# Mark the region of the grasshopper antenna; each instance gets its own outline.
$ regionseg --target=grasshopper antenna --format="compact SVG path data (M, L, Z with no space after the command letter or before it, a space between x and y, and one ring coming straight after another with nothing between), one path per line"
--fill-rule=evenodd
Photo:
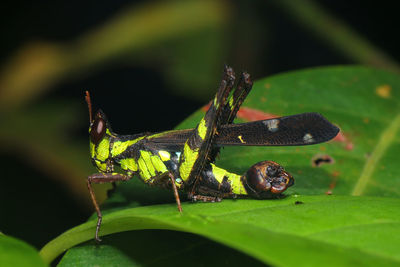
M93 120L91 119L93 119L92 114L92 107L91 100L90 96L89 91L84 92L86 93L85 98L86 101L88 106L89 116L90 122L91 124Z

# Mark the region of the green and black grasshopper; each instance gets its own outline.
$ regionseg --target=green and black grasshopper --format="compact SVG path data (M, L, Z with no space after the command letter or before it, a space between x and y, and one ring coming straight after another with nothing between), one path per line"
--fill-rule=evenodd
M165 187L173 189L179 211L182 211L178 190L186 192L189 200L213 202L218 201L224 198L248 197L262 199L273 198L278 196L294 183L294 178L277 163L272 161L262 161L252 166L242 175L234 174L213 164L222 146L278 146L309 145L328 141L337 135L339 129L317 113L307 113L284 117L238 124L233 124L234 117L253 86L248 73L242 73L235 88L235 75L232 68L225 66L222 80L217 93L204 116L194 129L180 130L175 130L152 134L146 133L131 135L119 135L113 132L104 113L100 110L92 117L90 96L87 91L86 98L90 115L90 153L92 162L99 172L88 177L87 184L92 200L97 212L98 218L95 239L100 242L98 235L102 219L102 215L92 188L92 183L107 183L130 180L135 174L147 184ZM114 173L114 165L119 165L125 173Z

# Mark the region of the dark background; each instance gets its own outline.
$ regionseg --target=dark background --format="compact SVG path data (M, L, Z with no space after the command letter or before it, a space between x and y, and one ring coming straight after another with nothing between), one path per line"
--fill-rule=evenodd
M64 152L55 145L46 145L53 148L41 154L28 145L44 142L38 135L61 140L63 144L76 144L87 149L87 126L88 116L83 98L84 90L90 89L95 107L101 107L111 120L115 132L127 134L148 131L160 131L170 129L207 102L215 92L224 63L232 65L238 71L247 70L255 80L277 73L311 67L342 64L363 64L386 68L392 71L398 71L396 62L400 59L398 33L398 10L392 6L393 1L347 1L341 0L321 1L297 1L298 5L318 5L323 14L328 14L366 42L372 44L379 55L383 50L392 65L355 57L333 42L331 31L323 33L314 30L278 1L225 1L220 3L227 8L229 15L226 24L197 32L172 37L160 43L155 42L148 47L119 55L85 68L79 68L66 75L51 82L43 91L37 90L33 97L16 105L0 109L0 129L2 133L0 141L0 159L2 172L0 180L0 232L18 237L39 248L62 232L86 220L92 212L91 207L81 201L83 194L72 191L57 177L57 166L43 156L55 154L62 157ZM0 57L1 63L0 86L5 73L11 69L18 75L25 74L11 67L16 58L24 59L20 51L28 51L31 44L69 44L108 22L126 10L160 4L156 1L3 1L0 10L0 23L2 38L0 45ZM21 118L27 118L39 109L49 105L67 107L66 111L55 111L53 120L46 117L53 110L44 108L44 115L32 124ZM54 131L48 124L58 125L65 118L67 126ZM68 117L68 107L76 111L76 115ZM81 177L81 185L85 188L85 177ZM82 165L90 165L88 158ZM0 87L0 97L5 88ZM15 139L7 135L19 135ZM72 169L76 166L63 166ZM16 134L10 130L13 126ZM40 55L36 60L40 62Z

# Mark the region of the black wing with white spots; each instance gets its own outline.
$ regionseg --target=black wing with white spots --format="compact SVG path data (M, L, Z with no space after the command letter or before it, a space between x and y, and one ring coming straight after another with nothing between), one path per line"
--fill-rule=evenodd
M301 114L259 121L237 124L232 124L222 127L218 135L215 139L215 145L220 146L240 145L243 146L247 145L252 146L278 146L307 145L316 144L328 141L336 136L340 129L332 124L320 114L316 113L304 113Z
M316 113L305 113L295 115L277 118L244 123L223 125L220 128L217 135L213 141L213 145L221 147L224 146L283 146L308 145L316 144L328 141L335 137L339 133L339 128L332 124L320 114ZM179 149L188 137L192 130L179 130L168 132L165 134L149 140L158 146L167 149Z

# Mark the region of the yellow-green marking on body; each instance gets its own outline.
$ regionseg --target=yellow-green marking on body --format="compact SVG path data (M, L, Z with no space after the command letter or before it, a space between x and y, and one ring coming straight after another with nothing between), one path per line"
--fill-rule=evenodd
M162 161L166 161L170 160L170 154L169 152L164 150L160 150L158 153Z
M204 140L206 135L207 131L206 123L204 118L202 118L202 119L198 125L198 133L202 140Z
M112 156L114 157L119 155L125 151L126 151L127 148L132 145L143 139L145 137L140 137L132 140L122 141L117 141L113 143L113 146L111 152Z
M215 164L210 164L212 168L212 171L216 180L221 184L225 175L225 174L227 171L214 165Z
M120 164L122 169L126 170L130 170L130 171L134 172L138 170L138 166L136 162L133 158L128 158L120 160Z
M179 130L169 130L171 131L167 131L153 134L146 137L147 139L151 139L156 138L170 134L175 132L179 132Z
M96 158L102 161L105 161L109 156L109 139L107 138L103 138L99 144L97 145L96 150Z
M190 149L190 148L187 142L184 146L183 157L184 161L182 163L179 169L180 175L183 181L185 181L188 179L194 164L194 163L198 156L198 152L199 150L198 148L194 150Z
M227 170L225 175L229 178L228 179L231 185L231 189L233 194L242 195L247 195L247 193L241 181L241 176L234 173L231 173L229 172Z
M167 168L159 156L155 155L152 155L151 158L151 162L154 167L155 168L157 172L161 173L168 172L168 170Z
M230 97L229 101L229 105L231 108L232 110L233 106L233 97Z
M90 142L90 149L89 147L90 151L90 153L92 160L95 156L95 146L93 142L91 140Z
M107 170L107 164L98 160L95 160L96 166L99 171L105 173Z
M156 173L153 165L151 161L151 152L145 151L140 151L140 156L138 160L138 165L140 172L141 177L146 181L152 177L154 177Z

